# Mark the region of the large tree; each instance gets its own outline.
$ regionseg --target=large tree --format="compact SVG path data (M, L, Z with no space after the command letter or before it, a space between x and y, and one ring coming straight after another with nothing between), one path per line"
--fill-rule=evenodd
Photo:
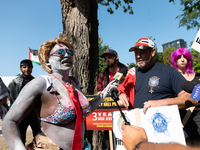
M75 50L74 63L74 65L71 71L71 75L72 75L78 79L78 80L84 88L83 89L84 94L94 94L94 88L95 90L98 74L98 32L97 9L97 2L94 0L60 0L62 8L62 14L63 32L67 37L67 38L71 40Z

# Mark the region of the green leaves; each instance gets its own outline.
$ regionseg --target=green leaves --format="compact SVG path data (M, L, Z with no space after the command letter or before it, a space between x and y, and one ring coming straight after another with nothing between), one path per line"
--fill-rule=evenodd
M197 53L197 51L193 49L191 50L190 51L193 57L193 68L195 72L200 73L200 62L199 64L200 60L200 55L198 51Z
M99 37L98 40L99 53L98 57L99 55L99 76L101 72L102 73L106 67L107 65L105 61L105 59L100 57L108 48L109 50L109 46L105 44L103 44L103 41L101 37Z
M173 47L168 47L164 50L163 55L163 60L164 64L171 66L172 66L171 61L171 53L176 50L176 48L172 46Z
M180 19L179 23L179 27L184 26L186 26L187 30L195 28L199 29L200 27L200 22L199 24L200 18L199 20L200 14L200 1L198 0L180 0L180 4L183 5L183 10L182 8L183 14L180 15L176 17L176 19ZM169 0L169 2L174 2L174 0Z
M131 4L133 3L133 0L122 0L124 1L120 0L98 0L98 3L104 6L108 6L107 11L111 14L115 13L114 12L113 8L110 6L114 6L115 11L116 10L120 7L124 8L123 9L123 12L129 12L129 14L133 14L135 12L133 12Z

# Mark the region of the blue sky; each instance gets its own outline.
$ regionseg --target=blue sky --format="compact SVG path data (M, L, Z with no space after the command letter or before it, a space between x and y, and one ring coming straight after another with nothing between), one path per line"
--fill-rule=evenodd
M188 30L184 27L178 28L179 20L174 18L182 13L180 9L183 7L180 5L178 0L175 1L175 5L167 0L135 0L132 6L134 11L134 16L123 12L121 8L116 11L111 15L106 11L106 7L99 6L98 14L99 26L99 34L103 40L103 43L108 45L113 49L117 51L121 62L125 64L135 62L134 52L128 52L129 48L132 47L139 38L152 36L154 38L159 52L162 52L162 44L181 38L185 40L188 44L195 39L197 33L197 29L192 30ZM58 36L59 30L63 31L61 8L60 0L9 0L3 1L0 1L0 45L1 43L0 49L1 53L0 58L0 76L13 76L20 73L19 64L22 59L28 59L28 48L39 49L40 45L46 41L54 38ZM38 77L36 76L47 74L47 73L43 71L42 67L34 63L33 76Z

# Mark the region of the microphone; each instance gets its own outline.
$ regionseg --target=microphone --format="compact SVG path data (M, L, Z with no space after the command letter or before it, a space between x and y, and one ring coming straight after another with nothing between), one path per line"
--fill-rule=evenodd
M121 114L121 115L123 118L125 122L125 125L130 125L130 122L127 121L123 112L122 112L120 107L117 102L119 100L118 93L119 93L117 89L113 89L111 92L111 96L112 98L116 103ZM123 82L125 79L124 75L121 73L117 72L113 78L114 79L116 79L116 82L121 83L119 84L123 83Z
M125 79L124 75L122 73L118 72L117 72L113 78L114 80L115 78L116 82L120 84L123 83L123 82ZM118 91L117 89L111 89L113 90L109 92L111 92L111 96L113 96L113 100L115 97L115 100L119 100L118 96L117 96L119 92Z
M119 84L123 83L123 82L125 79L124 75L122 73L118 72L117 72L113 78L113 79L117 79L116 80Z
M123 83L123 82L125 79L122 73L117 72L113 78L113 79L117 80L115 82L120 84ZM116 95L118 94L118 90L116 89L112 89L108 91L108 93L112 93L112 91L115 91Z

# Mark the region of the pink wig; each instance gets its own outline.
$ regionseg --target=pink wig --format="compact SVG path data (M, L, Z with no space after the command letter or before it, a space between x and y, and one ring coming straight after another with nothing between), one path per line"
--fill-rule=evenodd
M188 63L186 67L186 72L187 74L192 73L194 73L193 66L193 61L192 56L190 52L190 51L185 48L181 48L177 49L173 52L171 54L171 62L174 68L178 69L178 67L176 61L180 55L181 57L182 53L186 58L188 61Z

